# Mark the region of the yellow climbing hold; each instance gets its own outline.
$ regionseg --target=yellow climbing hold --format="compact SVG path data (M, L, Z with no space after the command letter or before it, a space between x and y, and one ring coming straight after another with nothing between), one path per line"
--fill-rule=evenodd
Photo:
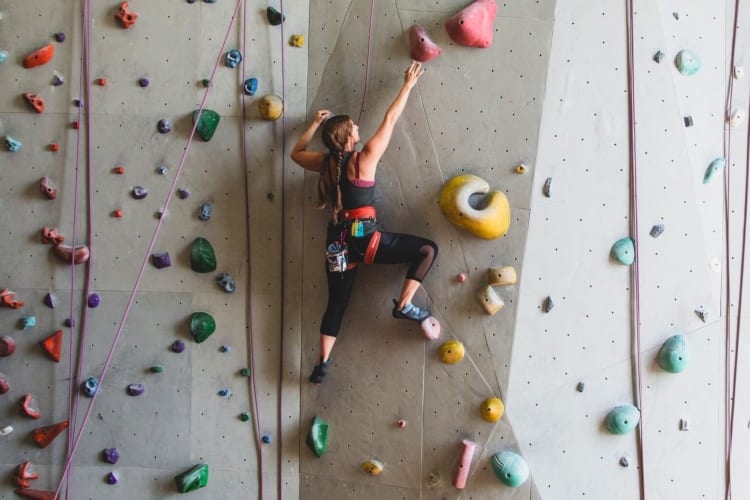
M366 461L361 464L362 469L367 472L373 476L379 475L383 470L384 466L382 462L378 460L373 458Z
M439 350L439 354L442 362L448 364L454 364L462 360L465 354L465 350L463 344L457 340L451 340L444 343Z
M527 168L525 164L521 163L522 164L518 164L515 168L515 172L518 174L524 174L527 172Z
M293 34L290 38L289 43L291 46L298 47L303 47L304 45L304 35L297 34Z
M258 104L259 113L263 119L272 121L276 120L282 116L284 109L284 104L282 98L276 94L268 94L261 99Z
M489 422L495 422L499 420L502 416L504 412L504 405L500 398L492 397L485 400L482 404L480 411L483 419Z
M510 209L507 197L501 191L491 191L488 183L479 177L469 174L465 174L453 178L446 182L442 188L439 201L442 212L453 223L484 239L494 239L504 236L510 226ZM485 194L484 200L480 204L482 208L474 208L470 203L470 197L476 194Z

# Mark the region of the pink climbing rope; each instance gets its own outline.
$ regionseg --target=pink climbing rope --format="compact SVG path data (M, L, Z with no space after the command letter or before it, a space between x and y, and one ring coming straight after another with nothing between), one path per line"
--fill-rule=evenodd
M282 171L281 222L282 239L281 250L281 297L282 310L280 326L279 373L277 426L278 432L277 457L277 494L279 500L283 499L283 483L282 472L283 448L282 423L283 407L284 353L286 323L284 311L284 290L286 290L286 263L284 239L286 234L286 200L285 196L286 180L286 113L282 113L281 142L281 167ZM281 59L282 104L286 103L285 49L284 14L284 1L280 0L280 11L282 20L280 33Z
M636 364L637 405L640 412L640 422L637 429L638 437L639 479L640 497L645 500L645 470L643 434L644 421L643 414L642 364L641 355L640 283L639 268L638 206L637 173L636 115L635 102L635 88L634 75L635 71L633 34L634 28L634 13L633 0L627 0L627 37L629 116L629 134L630 152L629 150L631 193L631 233L634 244L634 252L635 256L631 272L631 285L633 292L633 312L635 336Z
M371 55L372 29L373 29L374 11L375 0L371 0L369 25L368 34L368 38L367 53L365 69L364 86L362 100L358 117L357 124L360 123L364 112L368 89L369 70Z
M166 212L175 190L193 140L199 121L195 120L174 177L169 190L162 210L163 216L159 218L141 264L135 283L115 334L114 338L99 376L99 384L102 384L112 359L116 347L122 334L126 320L131 310L151 253L153 249L161 227L166 217ZM73 446L68 455L61 478L55 492L55 497L58 497L65 477L69 472L72 462L89 419L95 402L99 393L95 392L89 403L83 418L80 432L76 435ZM213 81L233 25L243 0L238 0L210 77L210 81ZM209 93L212 86L208 86L205 91L198 110L199 115L204 110Z

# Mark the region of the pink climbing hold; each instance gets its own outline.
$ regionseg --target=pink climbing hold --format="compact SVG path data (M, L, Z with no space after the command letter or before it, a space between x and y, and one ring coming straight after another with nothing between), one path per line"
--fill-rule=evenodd
M16 345L14 341L11 337L7 336L0 336L0 357L10 356L14 353L16 349Z
M70 245L56 244L53 248L54 253L63 261L68 263L81 264L87 262L90 256L89 248L85 245L80 245L73 248Z
M435 340L439 338L441 330L441 326L438 320L434 316L429 316L420 323L420 326L425 336L429 340Z
M4 394L10 391L10 386L5 375L2 373L0 373L0 395Z
M430 39L425 29L416 24L410 28L409 33L410 57L415 60L421 62L426 62L431 60L440 55L442 51L441 48Z
M458 44L471 47L486 48L492 44L493 38L493 25L497 10L497 6L494 0L476 0L472 3L447 20L445 24L446 29L451 39Z
M54 183L45 175L40 182L40 190L48 199L52 200L56 199L57 193L57 189Z
M458 462L456 472L453 483L454 487L458 489L464 489L467 481L474 452L476 445L474 442L467 440L462 440L463 449Z

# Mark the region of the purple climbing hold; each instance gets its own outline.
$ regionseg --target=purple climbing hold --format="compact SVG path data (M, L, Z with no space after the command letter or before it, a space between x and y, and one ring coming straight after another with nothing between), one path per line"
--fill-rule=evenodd
M181 199L185 199L189 197L190 193L190 191L186 188L179 188L177 191L178 197Z
M127 386L127 393L131 396L139 396L143 394L145 390L145 387L141 384L131 384Z
M186 346L185 342L182 340L176 340L176 341L172 343L171 348L173 352L177 353L181 353L185 350Z
M138 81L139 85L143 88L149 87L150 81L149 79L145 77L141 77Z
M55 86L59 86L63 85L64 81L63 77L59 74L55 74L52 81L52 85Z
M157 129L160 133L165 134L171 132L172 128L172 125L170 121L166 119L161 119L157 124Z
M161 253L156 253L152 254L152 264L158 269L160 269L171 266L171 260L168 252L163 252Z
M45 296L44 301L45 305L49 307L54 309L56 307L57 303L57 302L56 298L52 292L48 292Z
M119 451L115 448L105 448L102 452L102 459L106 462L110 464L116 464L120 457Z
M100 304L100 298L97 293L92 293L88 296L87 303L88 307L91 308L95 308L99 306Z
M131 192L131 196L135 199L141 200L142 199L146 198L148 191L145 187L141 186L136 186L132 188Z
M83 100L79 98L75 98L77 99L73 99L73 105L76 107L82 108L83 106Z
M63 323L65 327L71 327L75 326L75 321L71 318L66 318Z
M59 43L63 43L65 41L66 37L65 33L61 32L58 32L54 34L54 36L55 40Z
M117 484L118 480L118 479L117 475L113 472L109 472L106 476L106 482L111 485Z

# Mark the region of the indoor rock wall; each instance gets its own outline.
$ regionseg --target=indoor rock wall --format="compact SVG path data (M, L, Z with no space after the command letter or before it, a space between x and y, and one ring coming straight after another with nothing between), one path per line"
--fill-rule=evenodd
M492 46L482 50L452 43L443 24L469 0L314 0L310 2L129 2L138 19L126 30L114 18L119 2L91 3L91 71L81 79L84 2L0 1L0 48L9 54L0 67L0 134L23 142L20 152L0 151L0 226L3 232L0 288L11 288L26 306L0 309L0 335L13 337L17 352L0 360L11 391L0 396L0 429L12 424L13 432L0 438L0 499L13 498L18 464L32 461L33 489L56 489L66 462L66 432L44 450L32 443L32 429L69 419L69 391L84 379L106 373L84 426L90 399L82 397L70 423L78 440L67 488L68 498L177 498L173 477L198 463L209 464L209 483L191 498L546 498L639 498L678 499L723 497L725 442L727 344L733 346L740 306L746 125L730 130L725 125L725 94L731 67L733 5L659 0L635 3L634 40L640 330L643 394L641 427L619 437L604 428L604 418L614 405L637 402L633 270L608 257L614 241L632 234L626 9L620 2L499 1ZM408 29L420 24L442 49L414 90L378 171L378 217L387 230L419 234L437 241L441 254L417 296L443 325L440 341L426 342L419 327L391 319L391 301L400 290L404 266L362 267L324 384L306 382L318 356L318 330L327 295L323 262L325 213L314 210L317 177L294 165L287 155L315 110L325 108L358 118L362 137L373 134L400 86L409 58ZM481 240L448 222L436 204L443 182L464 172L478 175L509 198L511 227L501 240ZM90 264L72 269L38 240L43 226L59 228L69 242L84 242L92 231ZM495 266L514 266L520 281L497 289L506 307L489 317L474 298ZM525 457L532 476L517 489L501 484L492 473L491 456L506 449ZM740 344L733 464L736 471L747 461L748 401L742 397L744 345ZM681 374L665 373L654 360L664 339L680 332L687 337L690 364ZM193 113L206 96L205 105L222 116L212 140L190 139ZM217 272L199 274L190 269L190 245L200 235L214 244ZM465 491L451 486L464 438L477 443ZM320 459L304 443L315 415L331 425L327 449ZM216 317L217 331L200 345L189 334L189 317L198 310ZM267 93L285 98L285 116L275 121L262 120L256 104ZM690 78L677 72L673 56L685 47L699 54L704 67ZM441 363L437 349L450 338L463 342L467 356L455 366ZM495 424L481 419L479 405L492 395L504 399L505 415ZM62 360L54 363L37 343L60 328L64 336ZM56 47L51 63L23 69L23 56L49 42ZM703 175L711 159L729 154L729 167L704 185ZM32 393L43 416L36 421L21 414L21 397ZM748 108L746 77L735 81L734 107ZM229 295L215 284L219 271L235 277L238 289ZM38 190L44 175L56 182L58 197L48 201ZM359 465L372 457L384 462L384 473L372 478ZM223 55L232 48L244 52L244 66L228 69ZM747 29L740 24L735 57L740 65L747 50ZM36 92L47 104L37 115L20 96ZM157 270L147 257L168 250L172 266ZM282 26L272 26L265 14L269 4L287 15ZM113 466L102 461L101 450L117 446L122 458ZM745 497L750 485L739 473L734 479L734 498ZM242 97L242 83L251 76L259 80L257 95ZM725 229L723 176L730 171L728 223ZM87 310L86 278L102 304ZM643 435L644 482L639 477L638 431ZM125 388L136 382L146 386L143 396L129 396ZM197 218L204 201L214 206L210 221ZM291 34L305 35L304 49L288 45ZM134 186L149 188L145 200L130 197ZM92 84L81 115L74 102ZM37 326L23 331L22 318L34 315ZM58 298L54 310L43 304L48 291ZM658 239L648 235L654 223L666 227ZM158 133L160 119L170 120L172 132ZM190 197L169 196L173 188L188 188ZM187 343L184 353L171 351L176 339ZM154 214L169 201L162 224ZM210 87L202 85L220 59ZM110 472L118 474L118 485L106 484ZM660 64L651 58L658 49L666 55Z

